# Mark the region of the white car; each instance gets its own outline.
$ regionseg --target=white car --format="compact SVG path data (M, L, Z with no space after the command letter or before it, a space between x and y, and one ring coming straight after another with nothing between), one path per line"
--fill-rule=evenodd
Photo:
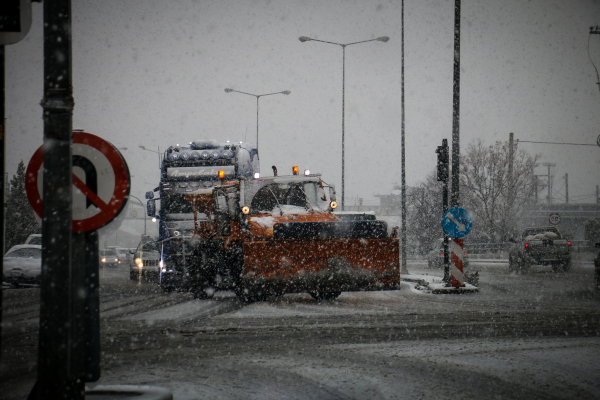
M103 267L118 267L119 263L119 261L116 249L112 248L107 248L100 251L100 266Z
M136 281L142 277L148 281L156 282L159 280L160 272L160 252L155 238L144 236L138 247L133 253L133 257L130 263L130 279Z
M41 278L41 254L42 252L41 245L22 244L14 246L8 251L4 257L4 261L3 282L9 283L16 287L22 284L40 284Z
M42 235L40 234L32 234L30 235L29 235L24 244L38 245L42 245Z

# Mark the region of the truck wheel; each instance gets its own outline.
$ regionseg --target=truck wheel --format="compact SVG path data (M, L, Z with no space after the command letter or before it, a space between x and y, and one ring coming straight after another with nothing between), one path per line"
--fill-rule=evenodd
M341 293L342 292L328 292L312 291L308 291L308 295L309 293L314 299L319 301L326 300L333 300L337 298Z
M194 288L192 291L193 297L196 299L211 299L214 295L215 291L214 288L210 287L207 287L203 288Z
M528 273L531 267L531 263L530 263L526 261L521 257L518 256L516 266L517 266L517 270L522 273Z
M561 265L558 263L555 262L551 264L552 271L556 273L561 271Z
M514 272L518 269L517 268L514 258L511 256L513 255L509 255L508 265L510 274L511 273Z
M569 272L571 269L572 264L572 260L570 258L566 260L563 266L564 273L565 272Z
M173 286L159 285L164 293L172 293L174 291L174 287Z

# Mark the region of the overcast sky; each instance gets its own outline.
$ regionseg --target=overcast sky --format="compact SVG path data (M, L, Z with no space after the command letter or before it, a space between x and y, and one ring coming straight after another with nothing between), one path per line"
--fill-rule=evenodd
M140 149L139 144L155 149L202 139L256 141L256 98L223 90L227 88L258 94L290 90L292 94L261 97L259 128L262 175L271 175L271 164L287 175L294 164L321 174L341 190L342 48L318 42L299 42L299 35L344 44L388 35L391 41L357 44L346 48L346 203L351 205L357 196L374 203L374 194L388 194L400 179L401 73L401 1L293 1L245 1L73 0L73 44L74 126L107 139L122 150L132 174L132 194L142 198L145 191L155 188L159 177L157 155ZM462 149L480 137L486 144L507 140L510 131L520 140L595 143L600 133L600 91L588 52L589 26L600 25L600 0L462 0L460 133ZM405 0L406 169L408 185L415 185L435 168L435 148L452 135L452 89L454 0ZM27 163L43 138L42 109L39 103L43 95L42 4L33 3L33 27L25 40L6 49L6 108L7 170L12 177L21 158ZM564 201L564 174L568 172L570 201L593 202L596 185L600 185L600 147L539 145L521 143L520 147L543 155L541 162L555 162L555 196ZM592 60L600 69L600 35L593 35L589 49Z

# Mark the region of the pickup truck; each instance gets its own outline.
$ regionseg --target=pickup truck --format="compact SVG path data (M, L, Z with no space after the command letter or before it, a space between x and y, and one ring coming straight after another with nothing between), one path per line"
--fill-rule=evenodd
M553 271L557 272L562 270L566 272L571 269L571 242L563 238L557 228L553 226L545 227L533 227L525 228L522 233L519 241L511 240L514 244L509 252L509 272L517 271L526 272L533 264L542 265L550 265Z

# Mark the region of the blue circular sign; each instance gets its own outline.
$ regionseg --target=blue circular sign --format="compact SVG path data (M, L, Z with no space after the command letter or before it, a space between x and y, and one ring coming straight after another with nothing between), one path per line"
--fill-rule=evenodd
M468 211L459 207L454 207L447 211L442 220L442 226L447 235L453 238L463 238L469 233L472 227L472 217Z

